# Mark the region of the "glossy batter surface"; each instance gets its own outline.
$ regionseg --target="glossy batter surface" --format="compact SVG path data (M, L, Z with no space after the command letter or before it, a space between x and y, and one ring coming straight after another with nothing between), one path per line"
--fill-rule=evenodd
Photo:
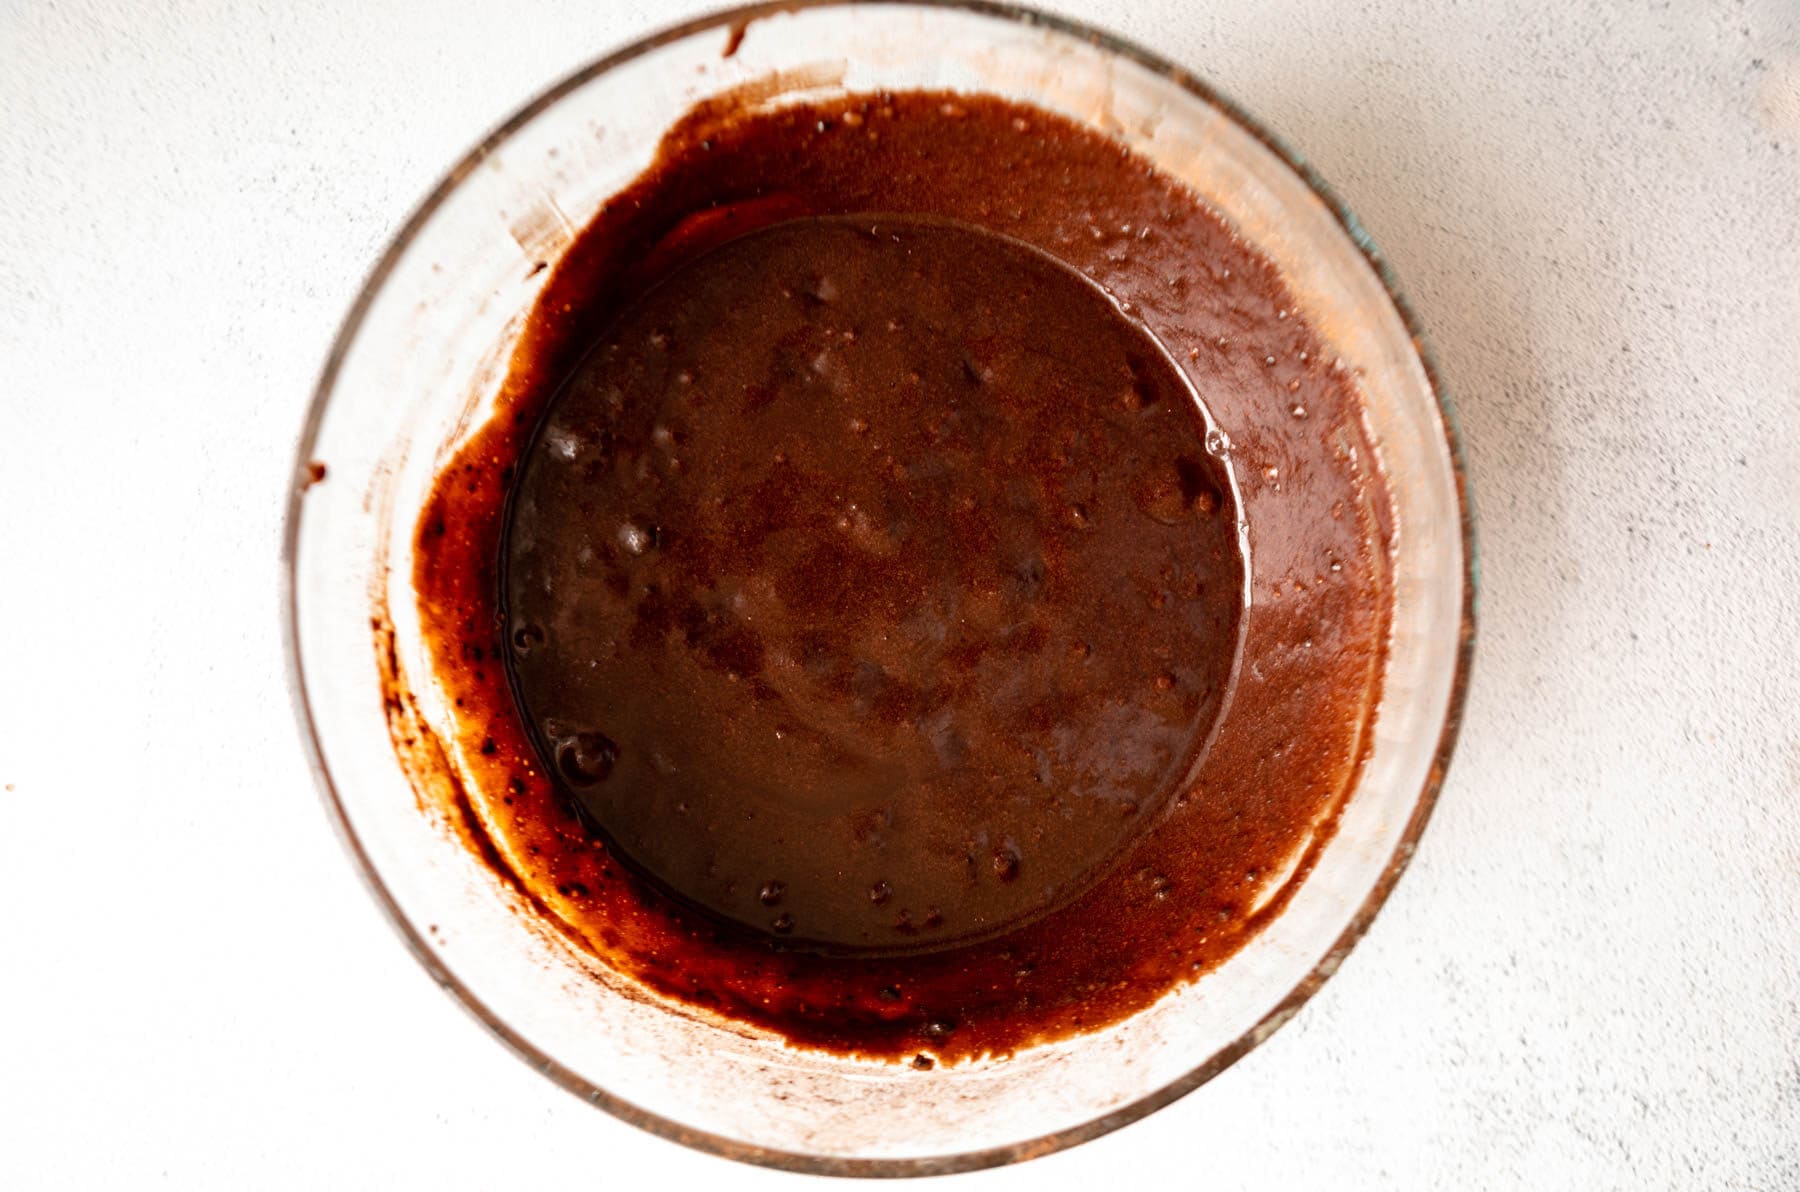
M435 678L455 699L449 745L475 780L458 795L470 840L574 944L658 993L809 1045L930 1066L1117 1022L1233 954L1281 905L1332 824L1364 755L1387 633L1386 496L1360 423L1358 399L1265 260L1184 189L1114 143L1044 112L989 98L903 93L754 113L716 104L671 131L653 168L601 212L552 271L518 349L498 411L447 464L419 522L415 584ZM1247 609L1228 486L1199 408L1221 426L1250 547Z
M1077 896L1163 808L1218 713L1237 652L1243 575L1225 466L1206 451L1206 424L1181 372L1089 281L1021 243L947 221L871 215L798 218L735 239L675 271L613 323L555 400L514 494L505 580L516 685L543 752L613 848L683 901L800 946L859 952L925 949L1000 931ZM1147 609L1140 593L1167 584L1173 597Z

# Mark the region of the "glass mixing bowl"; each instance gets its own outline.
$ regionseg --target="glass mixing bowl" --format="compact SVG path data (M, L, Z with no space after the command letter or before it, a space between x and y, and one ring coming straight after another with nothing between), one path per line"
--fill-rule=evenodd
M941 1173L1019 1160L1090 1139L1167 1104L1220 1072L1288 1020L1361 936L1411 855L1436 797L1456 732L1473 641L1474 534L1453 419L1393 279L1351 215L1289 150L1190 73L1142 49L1061 19L998 4L826 3L740 8L659 33L594 63L530 103L460 161L406 224L374 270L334 344L301 435L286 533L288 643L298 710L329 810L380 904L433 977L522 1058L564 1087L631 1123L719 1155L810 1172L876 1175ZM747 85L767 104L883 89L937 88L1000 94L1058 112L1117 139L1193 189L1277 264L1307 316L1361 381L1372 435L1396 508L1392 643L1369 758L1331 840L1283 913L1222 967L1111 1028L993 1060L919 1071L792 1049L780 1040L669 1005L576 953L530 914L431 807L392 744L383 668L405 672L426 725L443 719L419 643L410 585L413 521L435 470L489 406L545 271L578 229L649 163L664 130L698 101ZM370 617L392 613L392 650L378 649Z

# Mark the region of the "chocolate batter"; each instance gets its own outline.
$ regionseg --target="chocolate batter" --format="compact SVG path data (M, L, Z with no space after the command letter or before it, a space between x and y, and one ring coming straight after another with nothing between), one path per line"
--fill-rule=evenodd
M499 411L446 466L420 521L415 581L432 665L458 707L450 739L476 781L461 796L467 829L498 870L579 946L659 992L821 1047L929 1064L1018 1047L1119 1020L1230 955L1280 906L1330 827L1364 753L1386 633L1386 498L1360 429L1355 393L1299 317L1273 269L1180 186L1108 141L1044 112L994 99L915 93L749 113L714 104L671 131L652 170L605 208L552 273L517 353Z
M1161 810L1219 709L1236 654L1242 575L1226 470L1205 449L1206 425L1183 375L1090 281L1021 243L944 220L871 215L794 219L734 240L678 270L626 311L557 397L516 489L505 580L517 687L545 754L620 855L688 902L793 943L857 952L936 947L1010 927L1074 896ZM1184 597L1147 611L1142 596L1168 574Z

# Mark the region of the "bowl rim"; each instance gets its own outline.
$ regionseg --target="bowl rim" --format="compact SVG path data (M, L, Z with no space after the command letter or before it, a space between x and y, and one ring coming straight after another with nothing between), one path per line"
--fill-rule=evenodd
M1005 1165L1058 1151L1109 1133L1170 1104L1226 1070L1285 1024L1336 970L1366 931L1409 863L1438 799L1460 729L1473 663L1479 583L1475 512L1459 421L1418 318L1381 250L1351 210L1298 152L1210 83L1145 47L1077 20L998 0L768 0L714 11L654 31L576 69L529 100L458 159L403 222L366 278L331 343L298 437L282 530L280 614L289 690L306 754L328 816L366 887L415 958L448 994L516 1055L556 1084L635 1127L709 1154L780 1170L816 1175L890 1177L943 1175ZM942 8L1072 36L1160 75L1212 106L1261 142L1321 200L1371 267L1410 336L1440 414L1457 494L1463 563L1459 640L1443 726L1422 789L1390 859L1344 929L1309 973L1255 1024L1191 1070L1149 1094L1085 1122L1030 1139L979 1150L916 1158L844 1158L767 1147L683 1125L601 1088L531 1044L452 973L401 910L354 832L324 757L302 662L298 612L298 544L314 448L347 351L359 334L372 303L422 228L478 164L549 107L598 76L673 42L715 29L740 30L759 19L808 9L856 6Z

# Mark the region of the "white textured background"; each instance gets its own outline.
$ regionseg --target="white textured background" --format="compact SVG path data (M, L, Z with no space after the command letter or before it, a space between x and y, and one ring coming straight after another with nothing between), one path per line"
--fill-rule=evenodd
M1464 421L1481 517L1485 618L1462 748L1416 862L1364 943L1290 1027L1212 1084L1145 1122L1068 1154L953 1181L959 1189L1115 1186L1165 1180L1203 1188L1800 1188L1800 0L1650 3L1156 2L1105 16L1102 3L1058 3L1153 46L1223 86L1308 155L1383 243L1429 330ZM290 714L277 641L277 531L293 439L329 338L383 244L441 171L493 122L580 62L699 6L573 0L517 5L341 0L228 4L0 0L0 1187L420 1187L795 1186L803 1181L690 1154L605 1118L526 1070L436 989L381 920L320 813Z

